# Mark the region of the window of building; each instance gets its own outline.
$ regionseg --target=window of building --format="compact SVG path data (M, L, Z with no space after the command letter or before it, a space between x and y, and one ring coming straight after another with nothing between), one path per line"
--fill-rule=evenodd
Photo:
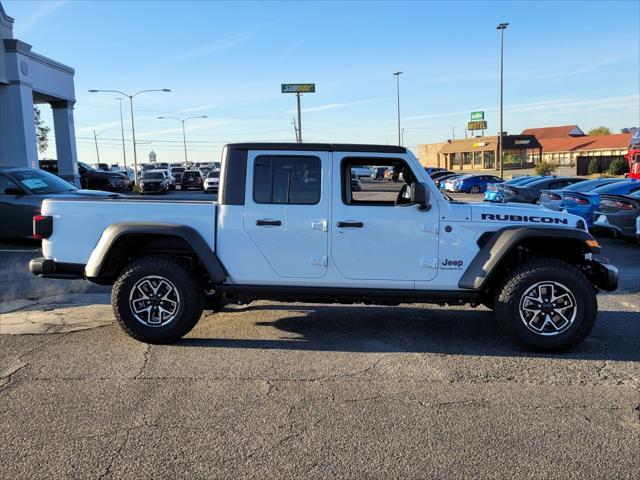
M495 162L495 154L493 151L483 152L484 163L484 167L485 169L489 169L494 168Z
M279 204L319 204L321 193L321 161L319 157L309 156L264 155L256 157L254 164L253 187L253 198L256 203Z

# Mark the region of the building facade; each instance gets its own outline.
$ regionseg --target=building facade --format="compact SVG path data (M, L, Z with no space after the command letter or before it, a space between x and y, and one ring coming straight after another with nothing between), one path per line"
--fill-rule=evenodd
M74 69L32 51L32 46L13 37L13 18L9 17L0 2L0 166L38 167L38 155L34 111L34 104L49 104L53 112L54 132L59 175L63 178L79 186L73 112L75 102L74 79Z

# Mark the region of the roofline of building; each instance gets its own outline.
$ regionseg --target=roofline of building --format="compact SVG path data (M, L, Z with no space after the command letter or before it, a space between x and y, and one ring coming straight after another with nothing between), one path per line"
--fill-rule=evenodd
M0 2L0 23L2 23L6 26L10 28L13 28L14 18L6 14L4 8Z

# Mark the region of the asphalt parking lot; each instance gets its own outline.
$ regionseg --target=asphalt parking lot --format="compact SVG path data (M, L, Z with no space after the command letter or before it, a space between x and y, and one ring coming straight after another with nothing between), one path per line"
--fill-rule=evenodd
M333 306L260 302L226 307L221 313L204 315L197 327L182 341L172 346L151 346L131 340L115 326L104 290L91 291L96 308L69 305L63 313L98 318L103 327L45 335L0 335L1 478L154 478L163 477L220 478L345 477L356 478L640 478L640 246L619 240L602 238L604 253L621 271L621 290L599 296L599 320L591 337L570 353L554 355L527 352L513 345L496 326L490 312L482 308L405 305L397 307ZM24 260L37 252L0 252L1 265L19 278ZM56 316L56 302L30 307ZM215 197L193 192L198 199Z

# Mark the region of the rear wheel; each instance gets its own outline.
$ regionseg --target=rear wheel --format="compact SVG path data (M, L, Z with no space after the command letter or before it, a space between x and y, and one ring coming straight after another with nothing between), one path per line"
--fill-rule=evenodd
M478 194L482 191L481 190L480 186L476 185L474 185L470 187L470 193L474 194Z
M112 290L112 306L117 320L126 333L137 340L154 344L172 343L178 340L192 329L198 321L202 313L204 301L204 291L194 272L180 261L164 257L150 257L137 259L126 267L114 284Z
M597 302L594 288L582 273L571 265L559 260L551 259L539 259L525 262L506 279L496 293L495 312L498 322L520 343L528 347L540 350L557 351L569 349L583 341L590 333L595 323L597 315Z

